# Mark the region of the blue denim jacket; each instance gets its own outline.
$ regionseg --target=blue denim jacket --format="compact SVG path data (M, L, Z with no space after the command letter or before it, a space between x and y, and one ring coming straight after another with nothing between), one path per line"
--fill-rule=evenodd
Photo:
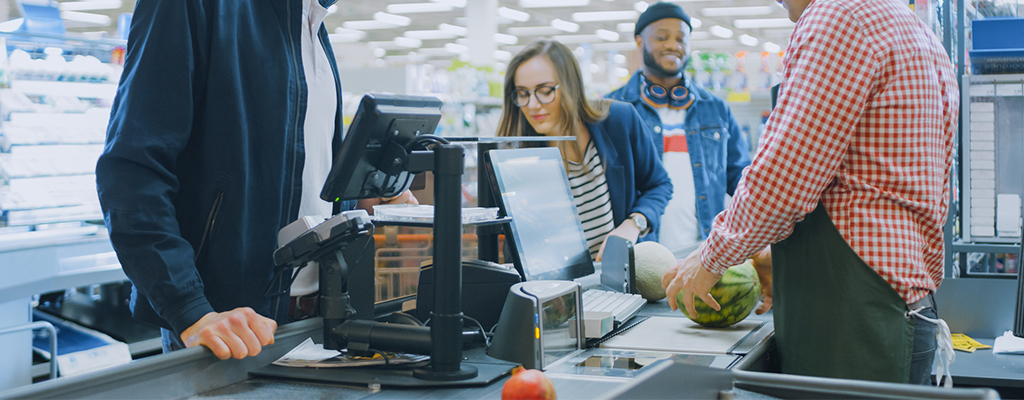
M687 111L684 123L687 143L693 170L698 219L702 238L706 238L712 227L714 217L724 209L725 194L732 195L742 174L742 170L751 163L748 143L726 102L703 89L696 87L688 80L686 86L696 97L695 101ZM640 73L638 69L624 86L610 93L605 97L633 104L644 121L650 128L659 155L664 154L664 140L661 133L662 125L656 110L640 98Z
M277 246L277 230L298 218L304 160L303 126L307 97L300 47L302 0L248 1L206 0L140 0L136 6L129 34L125 66L112 108L105 149L96 166L97 187L106 225L123 269L134 285L130 307L135 318L181 332L207 313L249 306L262 315L285 322L288 306L288 297L265 298L264 293L274 276L273 252ZM342 90L326 29L322 25L317 34L331 64L339 94ZM342 118L340 98L335 117L334 150L340 149ZM326 6L335 0L319 0Z

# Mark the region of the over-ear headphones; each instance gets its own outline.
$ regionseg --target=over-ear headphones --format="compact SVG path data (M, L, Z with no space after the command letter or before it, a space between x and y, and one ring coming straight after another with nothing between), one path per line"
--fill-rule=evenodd
M668 89L660 85L648 82L644 77L641 93L644 100L650 105L657 108L664 107L668 107L672 109L679 109L686 110L693 104L695 98L681 81L681 83Z

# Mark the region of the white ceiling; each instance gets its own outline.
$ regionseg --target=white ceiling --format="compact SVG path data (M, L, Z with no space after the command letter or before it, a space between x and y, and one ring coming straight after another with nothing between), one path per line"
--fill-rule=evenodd
M634 48L631 30L621 31L620 23L632 23L644 5L654 1L622 0L574 0L585 6L537 8L527 8L532 3L550 4L558 0L498 0L498 6L529 13L529 20L521 22L499 17L498 33L516 35L517 44L499 44L498 49L514 53L522 46L540 37L555 36L565 42L592 40L599 29L620 33L617 40L609 40L615 36L603 31L606 39L597 39L592 48L596 51L627 51ZM766 41L785 47L793 25L769 28L746 27L736 20L766 19L783 20L787 18L787 12L773 0L738 0L724 1L702 0L674 0L692 16L700 20L700 27L695 27L691 45L693 49L719 52L762 51ZM411 18L409 25L382 29L366 29L358 41L370 48L382 47L386 55L402 55L418 49L396 45L395 38L416 36L416 31L436 31L441 24L465 26L465 8L454 6L448 11L399 14ZM375 13L388 11L388 6L409 3L444 3L459 0L339 0L324 22L332 34L347 22L374 20ZM120 7L79 11L110 17L110 24L68 21L68 32L96 34L101 31L111 36L115 35L118 15L132 12L134 0L73 0L61 2L64 10L94 6ZM573 18L574 13L598 11L632 11L633 16L626 20L585 22ZM454 54L438 51L450 43L457 43L457 38L420 39L421 56L451 58ZM555 19L576 22L580 28L576 33L558 32L550 27ZM753 12L757 15L739 16L719 15L733 10L722 10L730 7L743 7L740 11ZM724 33L715 25L733 31L730 39L714 35ZM537 33L523 33L531 28L546 27ZM11 7L10 18L18 18L16 7ZM344 39L344 34L335 36L337 47ZM739 38L748 34L747 45L740 43Z

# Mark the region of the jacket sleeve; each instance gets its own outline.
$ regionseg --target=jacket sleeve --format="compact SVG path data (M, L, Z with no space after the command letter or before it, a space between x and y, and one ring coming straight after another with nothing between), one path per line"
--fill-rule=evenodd
M742 175L743 169L750 165L751 161L748 141L743 133L730 108L722 101L723 114L728 125L729 138L727 144L726 176L727 180L726 192L731 196L733 195Z
M124 271L138 291L147 298L155 311L179 334L213 309L204 294L204 287L195 265L193 247L181 235L173 201L181 183L175 174L179 157L185 148L192 131L195 77L195 44L201 43L195 34L201 10L194 1L176 0L140 0L135 9L130 32L125 66L112 109L105 148L96 166L97 187L101 206L112 243Z
M617 103L623 106L626 125L633 156L636 191L637 198L628 214L638 212L644 215L647 220L651 232L658 232L661 217L673 193L673 186L652 139L653 135L634 107L627 103Z

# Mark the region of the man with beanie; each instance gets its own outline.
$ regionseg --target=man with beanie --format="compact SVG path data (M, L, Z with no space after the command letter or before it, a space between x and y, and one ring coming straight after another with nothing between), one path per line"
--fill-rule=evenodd
M650 5L635 24L635 43L643 55L643 65L624 86L605 97L633 104L654 135L654 139L676 191L663 214L658 241L671 250L678 259L686 256L711 232L713 217L724 209L725 194L732 195L744 167L750 164L749 147L728 105L722 100L684 78L683 71L689 59L690 18L678 5L660 2Z

